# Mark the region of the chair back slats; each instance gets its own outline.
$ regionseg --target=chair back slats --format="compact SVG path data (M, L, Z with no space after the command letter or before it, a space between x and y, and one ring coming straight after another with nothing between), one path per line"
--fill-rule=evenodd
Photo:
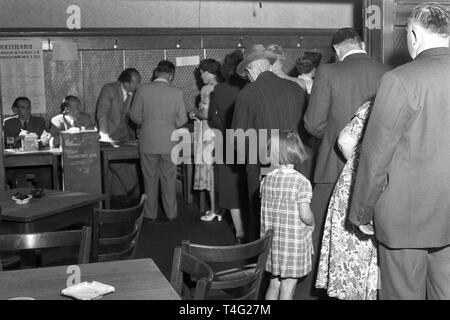
M110 261L126 259L132 256L132 254L135 249L135 241L131 242L127 248L123 250L110 253L103 253L98 255L98 257L97 261L100 262Z
M93 261L109 261L134 258L139 237L143 218L144 205L146 200L146 195L143 194L138 205L124 209L111 209L113 210L96 209L94 213L93 243L92 248ZM120 228L130 226L125 231L121 232ZM115 231L108 234L104 231L107 229Z
M188 241L184 240L182 244L187 250L190 253L195 256L196 256L205 261L217 263L237 261L240 261L252 258L264 252L267 246L265 237L250 243L240 245L224 246L211 246L196 244L192 244Z
M79 246L78 260L77 263L88 263L89 261L91 245L91 227L84 226L82 230L77 230L59 231L39 233L29 234L12 234L0 235L0 252L15 252L25 250L31 250L46 249L62 247Z
M210 288L214 274L210 266L198 258L187 253L180 248L182 247L176 247L174 251L171 276L170 280L171 284L180 296L185 299L204 300ZM185 282L187 275L191 279L195 279L194 293L192 295Z
M258 280L260 273L260 271L254 271L254 272L250 274L246 274L244 273L240 275L242 276L234 279L224 280L222 279L224 278L219 278L222 280L215 280L210 288L215 289L225 289L236 288L241 287L246 285L250 285L254 282Z
M139 231L139 227L136 223L133 227L133 231L130 233L120 237L106 238L100 238L99 241L99 245L102 246L114 245L118 244L129 243L137 239L138 231Z
M246 244L230 246L210 246L197 244L193 244L188 241L183 241L181 246L182 250L202 260L207 263L222 264L228 264L234 262L244 262L244 264L237 267L221 269L215 272L213 281L211 285L211 290L223 290L228 293L234 290L232 297L234 299L258 299L260 292L261 284L273 237L273 230L268 230L262 238ZM256 263L248 264L248 260L256 260Z

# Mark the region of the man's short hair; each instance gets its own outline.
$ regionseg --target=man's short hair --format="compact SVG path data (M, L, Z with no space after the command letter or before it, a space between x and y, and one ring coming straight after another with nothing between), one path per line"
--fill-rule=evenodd
M69 95L65 97L60 106L61 113L63 113L68 106L70 101L74 101L79 103L81 106L81 100L77 97L73 95Z
M414 8L408 20L408 25L415 23L432 32L446 37L450 36L450 7L434 3L424 3Z
M175 65L171 62L167 60L163 60L159 62L155 70L155 73L162 73L173 74L175 71Z
M18 108L18 103L21 101L27 101L31 106L31 102L29 98L24 96L19 96L21 97L16 98L13 103L12 106L12 108Z
M127 83L131 82L132 78L131 80L133 74L140 75L138 71L134 68L126 68L119 76L118 81L122 83Z
M357 30L356 30L352 28L342 28L337 31L334 35L331 42L331 46L333 47L340 44L346 43L358 45L361 47L362 41L361 37Z

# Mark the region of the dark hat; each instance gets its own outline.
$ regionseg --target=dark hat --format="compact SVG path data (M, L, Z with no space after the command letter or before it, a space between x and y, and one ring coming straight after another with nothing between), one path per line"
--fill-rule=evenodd
M355 29L351 28L342 28L337 31L334 35L331 42L331 46L333 46L341 43L347 40L357 40L355 41L362 42L361 38L359 34Z
M267 50L262 44L254 44L251 48L245 51L244 59L240 62L238 66L237 65L236 73L245 78L246 76L245 71L245 67L252 62L256 60L263 59L268 59L271 64L272 64L277 60L277 56L276 54L272 52Z

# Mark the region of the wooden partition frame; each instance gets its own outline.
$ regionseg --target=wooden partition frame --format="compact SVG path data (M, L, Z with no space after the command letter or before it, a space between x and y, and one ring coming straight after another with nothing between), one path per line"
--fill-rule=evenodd
M406 41L401 33L404 32L409 15L414 7L424 2L419 0L364 0L363 7L363 12L371 6L376 5L380 10L380 28L368 28L365 22L368 18L365 13L363 18L364 32L364 39L366 43L368 51L371 56L384 63L394 67L410 61ZM436 0L432 2L442 3L450 6L450 0Z

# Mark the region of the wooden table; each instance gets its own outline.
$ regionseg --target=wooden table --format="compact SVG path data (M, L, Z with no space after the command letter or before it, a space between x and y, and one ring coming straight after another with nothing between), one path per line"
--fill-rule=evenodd
M19 189L8 190L0 196L0 205L2 209L0 225L0 233L4 234L11 233L31 233L57 230L68 226L80 223L92 223L94 207L101 201L105 199L105 195L101 194L92 194L81 192L75 192L51 190L45 190L45 195L41 198L35 199L31 199L29 203L20 205L11 200L11 197L15 192L26 193L30 192L30 188L17 188Z
M101 143L102 172L102 179L103 191L106 196L105 205L105 209L110 209L111 193L111 173L109 169L109 165L111 161L128 160L136 160L137 162L138 168L140 168L140 163L139 161L140 157L138 143L137 141L133 142L121 142L114 145L107 143ZM193 173L193 165L190 157L188 161L183 161L183 172L184 176L183 187L184 188L183 192L185 196L185 201L189 204L193 203L192 191Z
M115 287L115 292L102 297L103 300L180 300L179 296L158 268L152 259L144 259L126 260L79 265L81 272L81 281L96 281ZM68 266L60 266L56 267L41 268L13 271L8 271L0 272L0 300L4 300L16 297L29 297L39 300L69 300L73 298L62 296L60 293L62 289L66 288L67 279L71 274L66 273Z
M54 148L52 149L43 150L35 151L22 151L7 149L4 152L4 167L7 168L25 167L40 166L52 166L52 179L53 189L60 190L59 172L60 158L62 152L60 148Z
M111 173L109 169L109 165L111 161L116 161L125 160L129 161L132 160L137 161L138 169L140 166L139 160L140 158L139 153L139 149L137 141L135 142L122 142L112 145L114 144L105 143L101 142L100 149L101 153L102 169L102 179L103 191L106 196L104 208L106 209L110 209L111 195Z

